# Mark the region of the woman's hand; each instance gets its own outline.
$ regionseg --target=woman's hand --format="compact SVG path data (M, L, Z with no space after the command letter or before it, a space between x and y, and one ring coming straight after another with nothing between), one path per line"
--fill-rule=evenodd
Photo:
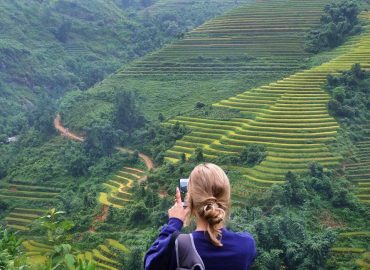
M182 204L180 191L178 187L177 187L176 191L176 195L175 204L168 210L168 214L169 218L177 218L184 222L185 219L189 211L189 209L188 207L184 208Z

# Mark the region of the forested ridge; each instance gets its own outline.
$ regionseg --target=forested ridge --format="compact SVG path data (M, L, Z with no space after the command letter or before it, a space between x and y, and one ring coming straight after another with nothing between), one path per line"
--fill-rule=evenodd
M17 135L19 130L28 126L27 116L31 114L39 107L38 102L50 98L49 102L54 102L68 91L75 90L83 91L89 88L123 65L156 49L176 39L180 38L182 34L223 11L228 9L237 4L231 1L211 1L204 3L192 2L181 6L171 5L172 0L168 1L168 8L160 7L167 1L144 0L122 1L118 0L98 1L87 1L83 0L73 1L66 0L54 1L33 1L3 1L0 6L1 13L0 20L0 76L0 136L8 136ZM18 114L19 110L25 114Z
M77 51L54 56L62 62L55 67L74 76L79 80L53 94L55 83L50 81L50 89L42 87L36 93L23 83L8 82L19 75L17 65L25 65L34 56L34 69L25 69L30 77L44 70L53 74L55 62L42 62L31 49L27 59L16 54L23 61L4 66L0 78L4 78L4 101L13 101L12 94L29 93L32 114L21 111L15 106L10 106L20 122L6 122L0 145L0 269L68 269L91 270L142 269L142 258L167 219L167 212L180 178L187 177L193 168L201 162L215 162L226 171L231 183L233 207L227 227L232 230L250 232L256 240L258 255L252 269L370 269L369 243L370 87L370 15L367 1L269 0L246 4L242 1L173 2L169 0L151 1L64 1L4 2L8 9L17 6L27 16L41 10L48 11L47 19L64 23L49 29L45 38L29 35L30 41L63 48L72 40L86 45L86 55ZM64 65L69 61L95 68L105 75L97 76L70 72ZM236 7L188 32L190 28L232 6ZM109 36L97 35L87 42L89 30L100 29ZM140 41L128 38L136 31L143 32ZM28 24L38 34L39 24ZM22 43L17 36L6 41ZM46 58L47 52L40 50L36 54ZM8 23L14 27L14 17L9 16ZM158 50L170 39L175 41ZM50 42L50 35L57 43Z

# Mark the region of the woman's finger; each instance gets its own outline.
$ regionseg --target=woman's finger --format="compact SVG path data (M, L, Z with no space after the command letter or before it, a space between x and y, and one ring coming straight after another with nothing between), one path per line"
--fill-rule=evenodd
M181 194L179 189L177 186L176 191L176 203L181 205L182 201L181 198Z

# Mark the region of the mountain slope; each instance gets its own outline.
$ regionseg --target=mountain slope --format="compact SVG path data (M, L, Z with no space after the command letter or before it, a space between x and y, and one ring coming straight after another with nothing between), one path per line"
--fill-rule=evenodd
M114 92L123 89L136 90L142 97L144 110L147 116L152 119L157 117L159 113L171 116L192 109L197 101L209 104L226 97L239 93L248 88L275 80L304 67L305 60L309 55L303 51L303 41L304 33L310 28L318 23L324 6L328 1L298 1L276 0L244 5L206 23L190 32L182 39L160 50L146 56L129 65L124 66L113 75L95 86L83 94L77 93L73 96L66 97L61 107L63 118L67 126L79 130L95 121L109 121L111 116L111 104L114 98Z
M60 97L67 91L74 89L85 90L104 78L124 64L161 46L181 33L196 26L219 13L233 6L225 3L208 10L205 4L202 9L191 9L195 6L191 2L179 17L177 5L173 5L167 10L158 10L157 14L150 15L139 12L144 8L137 0L135 6L123 7L121 1L111 0L104 1L98 0L88 0L26 1L16 0L14 1L1 1L0 6L0 134L15 135L18 131L20 126L25 126L26 117L35 107L36 101L46 95L55 99ZM193 21L188 18L197 17L197 21ZM155 0L150 3L155 4Z
M337 49L338 56L328 62L313 68L299 72L271 84L252 89L229 99L218 102L213 106L230 108L240 111L245 117L232 119L228 121L215 120L186 117L177 117L169 121L173 123L178 122L185 124L194 131L175 143L175 147L167 151L167 160L176 161L180 159L182 152L191 157L196 147L201 147L206 155L211 158L224 154L236 155L249 144L260 144L266 146L268 153L267 158L260 164L252 168L238 168L244 175L244 180L239 188L243 189L252 186L261 188L277 183L282 183L288 170L299 172L307 168L307 164L312 161L316 161L327 167L339 165L342 158L329 149L331 143L335 142L339 125L329 114L327 107L329 96L322 88L328 74L335 74L342 70L350 69L351 65L359 63L366 69L370 69L370 37L369 24L363 34L353 38L343 46ZM364 13L361 18L368 21L368 13Z

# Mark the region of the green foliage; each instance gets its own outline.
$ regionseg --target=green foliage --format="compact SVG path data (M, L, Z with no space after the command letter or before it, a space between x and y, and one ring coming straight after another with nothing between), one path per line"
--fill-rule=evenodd
M41 229L45 234L46 242L52 246L52 249L46 254L47 258L47 263L40 269L45 270L78 270L76 269L85 270L95 270L95 266L92 262L88 262L84 260L77 259L76 252L71 244L67 243L72 241L72 236L70 232L74 225L72 221L64 218L64 212L58 211L54 208L48 211L46 215L38 219L37 222Z
M44 230L47 236L47 241L54 245L58 245L71 240L71 235L67 233L74 227L74 223L69 220L63 219L62 216L65 212L58 211L54 208L48 210L48 212L45 216L41 217L38 221L39 226ZM64 252L66 248L62 247L56 250L56 252Z
M133 130L144 126L145 122L145 119L141 112L141 111L138 107L136 95L132 92L125 91L121 91L117 93L115 107L115 126L120 129L126 132L131 133Z
M200 162L204 162L205 160L203 153L203 152L202 148L198 147L197 147L194 152L194 158L195 162L200 163Z
M81 143L72 142L70 141L64 149L61 149L61 154L63 161L64 166L66 170L67 171L74 177L84 176L88 174L88 170L91 165L91 161L87 155L83 146Z
M292 172L288 172L285 179L286 180L286 184L284 186L285 191L286 195L286 199L288 200L290 204L295 204L302 205L304 201L307 196L306 195L306 190L303 182L299 179Z
M209 119L222 120L229 120L232 118L239 118L243 116L238 110L231 109L229 108L218 107L214 107L211 105L204 105L206 106L201 106L201 107L191 111L187 112L183 115L192 117L196 117Z
M35 108L31 113L29 119L29 125L33 127L37 130L44 136L49 136L55 133L55 129L53 124L54 116L56 111L55 107L54 102L53 100L47 97L47 95L43 95L35 104Z
M345 208L359 216L363 214L361 207L348 189L348 183L343 180L339 180L331 171L325 172L322 166L316 163L311 163L308 171L300 175L289 172L286 177L286 183L280 186L276 185L271 187L262 194L256 193L246 198L246 207L237 209L232 215L230 223L231 228L238 231L250 231L257 241L258 256L253 269L323 269L331 248L336 240L336 234L322 219L323 212L333 213L337 210ZM345 189L346 194L339 205L335 194ZM347 221L351 223L351 218Z
M135 249L134 247L128 255L128 257L124 265L125 265L125 270L134 270L141 269L142 267L142 263L143 251L139 248L136 247Z
M332 98L329 100L328 107L331 114L336 117L343 123L349 125L355 123L360 123L365 121L369 118L370 106L370 72L361 69L359 63L352 66L351 70L342 72L342 74L337 76L329 75L327 79L327 83L326 87Z
M19 252L19 248L21 244L22 240L17 237L14 233L12 233L5 229L6 230L2 230L0 237L0 250L2 251L6 251L10 254L8 255L15 256Z
M267 155L266 150L264 145L251 144L246 147L240 154L240 162L251 167L256 165L260 163L265 159Z
M102 125L95 124L89 127L86 127L85 132L87 134L85 139L83 143L86 150L90 154L95 157L108 156L112 155L118 142L118 135L114 128L110 124Z
M30 269L26 263L24 255L20 248L22 240L18 238L16 234L12 233L5 229L0 228L0 269L13 270L26 270Z
M324 9L325 13L322 17L320 26L307 33L305 39L305 49L309 52L316 53L334 48L340 45L350 36L359 33L361 30L361 26L357 17L360 12L360 9L355 1L342 1L338 3L334 2L328 5Z
M72 29L72 25L71 21L63 21L60 26L59 26L55 32L55 36L60 42L65 43L69 40L68 39L70 33Z
M165 125L151 122L143 128L137 130L132 134L130 142L130 147L138 149L143 152L148 153L152 157L156 164L162 164L164 160L164 152L175 144L176 140L180 139L191 131L184 126L177 122L175 125Z

